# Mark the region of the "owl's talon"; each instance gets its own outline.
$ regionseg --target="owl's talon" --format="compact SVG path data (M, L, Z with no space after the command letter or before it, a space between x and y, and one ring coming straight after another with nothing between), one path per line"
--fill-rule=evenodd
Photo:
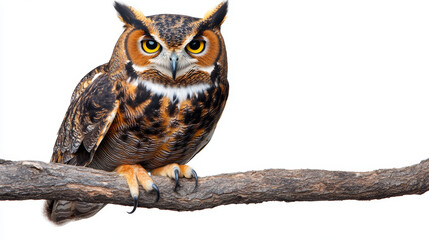
M155 191L156 192L156 196L155 203L159 201L160 195L158 187L157 187L153 182L152 187Z
M177 189L179 185L179 173L180 175L179 170L180 169L176 168L174 169L175 179L175 183L174 192L177 192Z
M146 170L140 165L132 164L125 164L117 167L115 171L120 175L124 177L127 181L129 189L134 201L134 205L132 211L127 213L132 214L137 209L138 205L139 187L139 182L147 192L154 190L156 191L156 201L160 200L159 199L159 190L157 186L153 182Z
M198 186L198 176L195 170L193 168L191 172L192 175L195 179L195 186L193 190L193 192L195 192Z
M151 173L153 176L165 176L175 180L174 192L175 191L176 193L179 186L179 178L183 177L186 178L195 178L195 185L193 191L193 192L197 189L198 185L198 176L195 170L194 170L190 167L186 165L180 165L176 163L172 163L174 164L169 164L162 167L158 168L152 170Z
M134 213L138 206L138 196L133 196L134 204L132 211L126 213L130 214Z

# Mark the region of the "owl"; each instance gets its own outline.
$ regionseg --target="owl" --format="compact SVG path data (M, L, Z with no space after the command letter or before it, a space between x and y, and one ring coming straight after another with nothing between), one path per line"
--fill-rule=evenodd
M124 29L115 46L110 61L93 69L79 82L72 95L71 102L59 130L50 162L88 167L108 171L115 171L126 179L134 202L133 213L137 206L140 183L145 191L153 191L155 200L159 200L159 189L150 177L156 175L169 177L175 180L175 189L180 178L194 178L197 187L198 181L197 174L192 168L185 164L207 145L211 138L225 106L228 95L227 66L227 58L224 40L219 30L226 16L228 2L224 1L202 18L168 14L145 16L138 10L117 2L113 3L120 19L124 24ZM106 204L59 200L46 201L45 210L47 217L56 224L91 217L103 208Z

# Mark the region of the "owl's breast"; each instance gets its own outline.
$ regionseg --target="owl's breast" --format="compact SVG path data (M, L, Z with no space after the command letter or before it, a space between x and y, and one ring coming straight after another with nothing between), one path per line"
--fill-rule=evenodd
M208 143L224 108L228 93L228 86L221 84L205 85L177 88L168 88L151 84L136 83L127 85L121 90L123 94L119 94L121 103L117 115L108 132L95 153L91 167L102 169L110 171L122 164L128 164L139 163L148 170L156 168L171 163L185 164Z

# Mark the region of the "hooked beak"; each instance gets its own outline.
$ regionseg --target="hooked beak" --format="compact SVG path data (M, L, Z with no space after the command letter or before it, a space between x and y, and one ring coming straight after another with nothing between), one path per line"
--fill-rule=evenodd
M174 52L173 52L170 57L171 68L173 81L174 81L176 76L177 66L178 57L176 53Z

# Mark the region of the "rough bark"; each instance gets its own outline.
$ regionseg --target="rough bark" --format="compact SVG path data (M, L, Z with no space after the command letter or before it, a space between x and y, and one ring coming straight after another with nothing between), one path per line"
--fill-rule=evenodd
M194 191L194 180L180 179L180 186L177 192L173 192L174 180L164 177L153 176L153 180L158 185L161 195L160 201L154 204L155 194L151 192L147 193L140 187L139 207L166 209L180 211L189 211L215 207L221 205L247 203L259 203L267 201L314 201L354 199L359 200L365 200L378 199L411 194L421 194L429 190L429 159L418 164L407 167L395 169L385 169L366 172L352 172L317 170L297 170L269 169L261 171L252 171L241 173L224 174L200 178L198 189ZM133 202L126 181L115 173L96 170L88 168L57 164L49 164L37 161L12 161L0 160L0 200L53 199L76 200L88 202L99 202L132 206Z

